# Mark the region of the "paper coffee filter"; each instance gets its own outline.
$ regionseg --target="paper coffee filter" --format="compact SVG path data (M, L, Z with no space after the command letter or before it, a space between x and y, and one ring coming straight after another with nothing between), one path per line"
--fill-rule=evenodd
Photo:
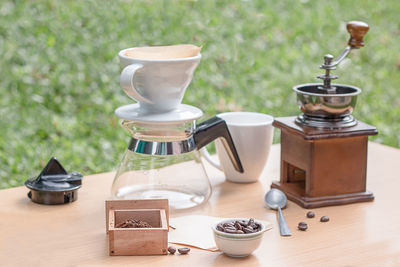
M126 56L138 59L171 59L180 58L193 57L198 55L202 48L191 44L178 44L180 45L161 46L157 46L139 47L127 50L124 55Z

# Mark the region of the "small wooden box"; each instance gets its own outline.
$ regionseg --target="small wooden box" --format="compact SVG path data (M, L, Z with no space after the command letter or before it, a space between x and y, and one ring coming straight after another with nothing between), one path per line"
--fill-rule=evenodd
M168 242L168 232L169 224L168 220L169 212L167 199L148 200L112 200L106 201L106 227L109 238L109 255L158 255L167 254ZM140 220L148 222L154 228L116 228L116 225L128 219Z

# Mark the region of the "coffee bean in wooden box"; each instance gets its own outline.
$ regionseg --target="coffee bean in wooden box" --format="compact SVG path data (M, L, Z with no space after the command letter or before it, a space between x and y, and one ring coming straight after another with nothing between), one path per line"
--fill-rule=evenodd
M109 240L109 255L113 256L120 255L162 255L168 253L168 240L169 218L168 199L148 199L144 200L106 200L106 227ZM129 219L145 221L150 224L153 228L117 228L116 226Z

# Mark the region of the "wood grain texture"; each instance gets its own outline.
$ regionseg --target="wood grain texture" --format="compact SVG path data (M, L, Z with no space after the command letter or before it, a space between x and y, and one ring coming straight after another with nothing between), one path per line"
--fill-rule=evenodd
M275 118L275 119L272 125L281 129L286 129L287 131L300 136L306 140L313 140L322 139L335 138L342 137L340 138L359 136L372 136L378 134L377 128L360 121L355 126L346 128L338 129L324 129L308 127L302 127L295 123L296 116L289 117L283 117Z
M279 189L286 193L288 199L293 201L305 208L315 208L361 202L371 201L375 198L371 192L366 192L366 180L367 158L368 136L376 133L376 128L361 122L352 127L332 130L301 127L295 123L295 117L275 118L274 125L281 129L281 171L280 180L272 183L270 187Z
M46 206L33 203L26 196L27 188L19 187L0 191L0 261L2 266L247 266L400 266L400 210L397 206L400 201L400 182L398 168L400 160L400 150L370 142L368 155L367 186L375 195L376 201L339 206L314 209L317 218L306 219L306 210L290 201L283 213L293 234L289 239L280 237L275 212L264 207L263 198L272 181L279 179L280 159L280 145L273 145L267 166L259 182L248 184L237 184L224 181L222 173L206 165L213 185L213 193L208 203L200 208L183 213L171 213L171 216L181 216L187 214L207 214L212 216L235 217L252 217L273 222L275 228L266 233L260 247L251 256L241 259L230 258L222 254L192 249L189 255L139 256L109 256L105 223L104 202L109 196L114 173L106 173L84 177L79 200L70 204L59 206ZM308 230L304 232L295 230L299 221L308 222ZM326 215L330 217L329 223L319 223L319 217Z
M107 199L105 202L105 208L106 226L105 228L107 232L108 226L109 224L107 215L109 214L109 210L112 209L116 210L119 209L119 210L124 209L164 209L166 213L167 221L168 226L169 224L169 210L168 199L163 199L141 200L115 200Z
M109 218L108 230L109 240L109 255L114 256L148 255L166 255L168 247L168 227L165 209L135 209L115 210L111 209L108 210ZM152 228L116 228L117 225L127 220L128 219L141 220L146 222L153 226Z

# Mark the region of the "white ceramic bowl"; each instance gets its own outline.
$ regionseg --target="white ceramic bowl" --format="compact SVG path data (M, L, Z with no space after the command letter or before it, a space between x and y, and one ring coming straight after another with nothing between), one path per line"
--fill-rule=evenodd
M254 250L258 248L262 240L263 235L266 230L266 226L258 220L254 221L260 225L261 225L261 230L255 233L243 234L232 234L219 231L216 227L219 223L223 223L230 222L238 220L248 220L248 218L228 218L212 226L215 241L218 248L223 252L229 256L234 257L245 257L251 254Z

